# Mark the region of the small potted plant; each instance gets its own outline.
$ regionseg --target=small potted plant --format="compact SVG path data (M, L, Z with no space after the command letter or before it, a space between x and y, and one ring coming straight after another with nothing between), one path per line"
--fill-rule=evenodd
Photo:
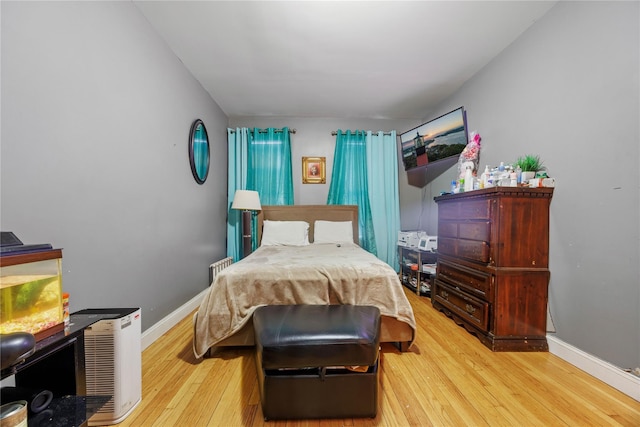
M524 156L518 157L515 163L515 167L520 167L522 174L521 179L523 183L535 177L536 172L543 169L543 163L538 155L531 155L529 154Z

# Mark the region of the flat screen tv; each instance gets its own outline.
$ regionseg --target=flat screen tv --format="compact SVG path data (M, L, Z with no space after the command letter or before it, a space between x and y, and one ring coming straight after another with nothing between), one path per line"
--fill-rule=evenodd
M466 116L463 106L427 122L415 128L400 134L402 153L405 172L417 168L424 168L429 164L446 158L457 157L464 149L468 141L466 121Z

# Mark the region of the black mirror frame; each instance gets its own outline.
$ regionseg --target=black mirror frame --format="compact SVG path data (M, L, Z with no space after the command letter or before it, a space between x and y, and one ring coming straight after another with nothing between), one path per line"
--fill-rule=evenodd
M192 174L197 183L201 185L206 181L209 172L210 154L210 146L208 136L205 125L201 119L196 119L191 126L189 138L189 158ZM201 143L201 141L196 141L196 135L201 127L204 134L204 141L206 144L206 159L196 159L201 163L196 163L195 144L197 143ZM197 171L203 167L205 168L202 174Z

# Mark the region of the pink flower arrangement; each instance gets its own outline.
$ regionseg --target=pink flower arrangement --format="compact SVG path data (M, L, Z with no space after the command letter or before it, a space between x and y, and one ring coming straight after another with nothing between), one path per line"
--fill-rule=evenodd
M458 163L458 173L460 178L463 178L467 167L471 166L473 172L477 172L481 145L481 137L477 132L472 131L468 143L463 150L460 155Z
M462 153L466 160L478 160L479 156L481 138L479 134L475 132L472 132L468 143Z

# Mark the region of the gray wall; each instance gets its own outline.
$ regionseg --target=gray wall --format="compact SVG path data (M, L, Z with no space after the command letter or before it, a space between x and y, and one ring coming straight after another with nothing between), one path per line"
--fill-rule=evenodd
M388 131L395 130L399 132L410 129L414 122L407 120L355 119L280 117L231 117L229 121L231 127L265 128L270 127L281 128L286 126L292 129L296 128L297 133L291 136L294 189L294 204L326 204L332 171L336 137L330 133L339 129L343 130ZM302 184L302 157L326 157L327 177L326 184Z
M640 137L639 79L640 45L639 2L561 2L427 118L434 117L461 105L466 107L470 130L477 130L482 137L481 166L513 161L517 156L529 153L539 154L557 183L550 212L550 307L558 338L587 352L623 368L640 367L640 288L639 261L640 177L638 172ZM408 221L416 222L420 193L428 194L428 230L436 230L437 212L431 196L447 190L457 171L453 167L425 189L403 188L402 211L415 213Z
M63 249L63 288L70 293L70 310L97 307L141 307L144 330L208 287L208 263L225 255L226 183L226 116L154 31L131 2L2 2L2 61L1 230L14 232L26 243L50 243ZM208 180L201 186L195 183L189 167L187 143L191 122L198 117L204 120L212 146L212 164Z

